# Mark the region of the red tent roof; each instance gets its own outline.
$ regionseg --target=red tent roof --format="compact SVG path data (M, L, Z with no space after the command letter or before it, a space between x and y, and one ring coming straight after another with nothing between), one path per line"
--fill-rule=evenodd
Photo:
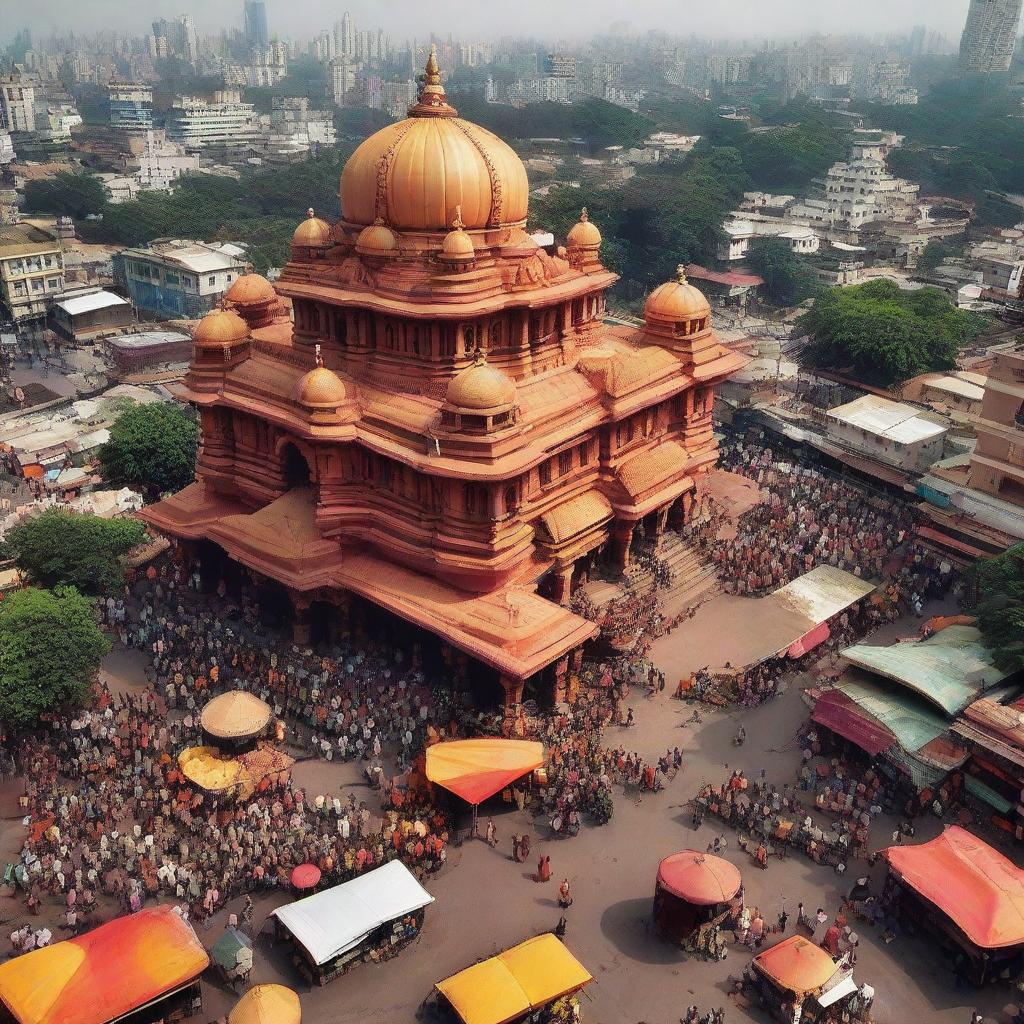
M851 698L841 691L833 690L822 695L812 712L811 719L855 744L873 757L897 743L897 739L891 731L879 722L867 716Z
M709 270L696 264L689 264L686 268L686 275L693 278L731 286L748 287L763 285L765 281L760 276L735 272L725 272Z
M909 887L946 914L976 946L990 950L1024 944L1024 871L977 837L958 826L948 826L941 835L928 843L912 846L895 846L882 851L894 873Z
M741 887L741 876L739 870L730 862L718 857L692 850L685 850L661 861L658 871L658 882L672 894L693 905L708 906L732 900Z

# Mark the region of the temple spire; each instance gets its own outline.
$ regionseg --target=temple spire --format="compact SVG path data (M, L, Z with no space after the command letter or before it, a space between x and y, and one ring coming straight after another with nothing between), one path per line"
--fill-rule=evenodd
M422 78L422 83L417 101L409 110L410 116L441 116L454 117L458 112L448 104L442 81L442 76L437 59L436 46L432 44Z
M687 284L688 282L686 274L686 266L683 264L678 264L676 270L677 280L679 284Z

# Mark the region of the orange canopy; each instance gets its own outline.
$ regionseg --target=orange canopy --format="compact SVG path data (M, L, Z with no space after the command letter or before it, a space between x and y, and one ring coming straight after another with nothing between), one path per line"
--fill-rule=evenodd
M426 775L428 780L444 787L472 805L479 804L517 779L544 764L543 746L540 742L491 738L479 738L438 743L426 748Z
M947 915L977 947L990 949L1003 948L1024 943L1024 872L1001 854L977 837L958 826L948 826L941 835L930 842L914 846L895 846L882 851L894 873L908 886Z
M799 996L814 992L824 986L836 971L836 966L829 954L819 947L801 936L795 935L757 954L751 964L780 988L791 990Z
M106 1024L176 990L196 979L209 964L207 953L189 925L169 907L154 907L114 920L80 936L48 946L0 964L0 999L19 1024Z
M730 862L721 858L693 850L685 850L661 861L658 871L658 881L663 888L688 903L701 906L709 906L729 901L737 894L741 885L740 871Z

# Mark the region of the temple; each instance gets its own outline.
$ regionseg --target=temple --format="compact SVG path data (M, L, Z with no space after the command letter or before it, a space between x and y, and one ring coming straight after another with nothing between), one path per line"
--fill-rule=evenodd
M638 523L650 537L685 522L695 491L718 457L711 421L714 387L744 362L713 335L709 304L683 273L648 296L642 329L605 325L605 294L617 278L600 264L601 232L584 212L563 246L547 252L526 231L529 182L519 156L495 135L456 116L431 53L419 98L406 119L380 130L359 145L340 177L342 219L332 225L310 213L294 234L291 257L275 287L256 274L242 276L194 332L194 356L181 396L200 410L202 438L195 483L141 513L151 526L185 544L204 542L287 592L299 641L359 597L434 635L471 658L476 676L502 686L507 709L516 709L527 691L557 698L568 660L597 630L567 608L576 568L600 558L626 568Z

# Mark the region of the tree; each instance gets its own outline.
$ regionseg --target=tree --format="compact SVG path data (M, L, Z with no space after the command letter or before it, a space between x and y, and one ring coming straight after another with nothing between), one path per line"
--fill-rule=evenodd
M9 531L5 540L5 553L14 560L17 567L33 584L45 586L69 585L86 594L95 595L117 587L123 579L123 557L145 539L145 527L136 519L102 519L98 516L54 508L20 523Z
M1004 670L1017 671L1024 669L1024 544L1018 544L996 557L980 564L977 570L979 601L978 614L980 627L986 643L993 651L995 663Z
M135 406L120 414L111 427L109 439L100 449L99 456L103 476L113 486L140 487L153 494L179 490L193 480L198 443L198 426L175 403L162 402Z
M64 704L84 700L89 683L111 645L96 624L92 603L71 587L59 587L51 591L32 587L13 592L0 603L0 720L14 728L30 725L43 714Z
M91 214L103 213L106 204L106 196L101 180L89 174L60 172L54 178L27 182L25 189L26 205L34 211L81 218Z
M918 268L924 271L931 272L936 270L945 260L963 255L964 248L962 244L954 243L939 239L933 239L927 243L918 261Z
M885 386L900 382L923 372L953 368L960 347L979 333L988 321L978 315L957 309L945 293L935 288L903 290L892 281L878 280L860 286L828 289L816 300L814 306L797 321L796 328L809 336L811 340L804 356L811 365L848 370L864 381Z
M785 240L777 237L764 237L752 240L748 253L748 261L752 267L764 280L767 297L773 302L782 306L797 305L819 292L819 285L811 270L799 257L794 254Z

